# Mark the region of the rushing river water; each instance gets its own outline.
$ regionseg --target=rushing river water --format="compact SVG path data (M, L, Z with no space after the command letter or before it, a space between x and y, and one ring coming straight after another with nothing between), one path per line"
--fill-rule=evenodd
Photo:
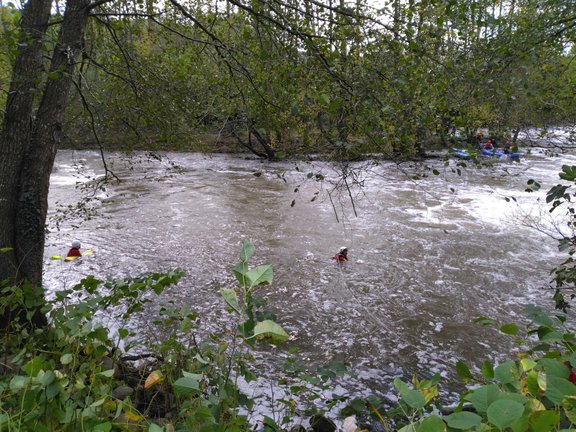
M206 328L215 332L232 321L217 290L234 286L233 265L237 263L243 238L254 244L256 264L269 263L274 266L274 284L257 288L291 336L290 344L298 346L300 356L315 365L334 358L351 362L351 375L342 381L342 390L358 394L376 393L392 398L392 379L439 372L449 381L455 377L454 366L459 359L475 366L514 346L511 339L473 322L476 317L487 316L502 322L523 322L522 305L529 303L551 306L548 271L561 260L556 241L522 223L522 216L546 214L545 191L557 183L562 163L576 164L574 155L550 156L536 147L520 163L498 162L482 169L457 167L454 159L445 167L442 157L421 163L354 164L358 178L348 177L351 195L346 188L332 189L339 177L333 165L319 162L273 163L250 160L235 156L170 153L152 160L143 155L107 155L110 168L122 180L99 192L94 208L100 214L77 225L77 219L65 217L57 231L55 225L64 207L76 203L83 193L76 185L89 184L89 178L104 173L98 152L59 151L50 190L51 213L46 252L45 279L50 290L58 290L85 275L124 276L177 267L185 269L188 277L164 295L199 311ZM50 260L48 256L65 253L72 239L79 239L85 247L96 251L76 266ZM272 377L286 356L282 348L257 353L263 375ZM350 265L342 272L329 263L331 257L343 244L349 247ZM535 179L542 185L541 192L525 193L527 179ZM325 176L324 181L315 181L317 172ZM425 178L414 181L413 176L427 174ZM363 187L351 184L355 178Z

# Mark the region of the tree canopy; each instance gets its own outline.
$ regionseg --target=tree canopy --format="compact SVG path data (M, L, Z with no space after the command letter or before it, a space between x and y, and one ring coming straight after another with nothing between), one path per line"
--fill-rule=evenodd
M576 20L573 4L559 1L431 1L349 2L232 1L224 2L171 0L167 3L108 1L92 9L65 129L66 146L104 145L142 148L225 151L239 147L269 158L318 152L337 155L375 152L413 156L431 146L444 145L456 134L471 137L479 126L509 137L522 128L572 124L574 120L574 52L571 48ZM3 8L3 39L11 40L17 9ZM4 44L2 67L5 75L14 44Z

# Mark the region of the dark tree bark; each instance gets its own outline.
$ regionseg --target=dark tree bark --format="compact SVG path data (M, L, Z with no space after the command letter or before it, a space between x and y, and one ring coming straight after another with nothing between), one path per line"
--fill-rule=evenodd
M48 24L51 0L29 0L24 11L22 21L23 40L33 40L32 46L27 46L20 52L15 65L3 130L0 136L0 228L0 247L13 249L7 253L0 253L0 280L6 280L15 285L20 285L26 280L39 290L42 286L42 273L49 181L63 120L77 55L81 51L90 5L90 0L68 0L58 42L53 52L48 79L42 68L41 52L43 35ZM7 311L0 318L0 328L4 328L14 319L25 316L25 311ZM45 85L37 111L34 116L34 106L37 84L43 81ZM46 317L36 310L31 320L34 325L46 325Z
M0 139L0 248L13 248L10 252L0 253L0 280L14 280L18 279L20 267L16 251L16 219L19 187L24 157L29 147L31 128L33 121L32 115L35 98L42 73L42 43L50 15L51 0L30 0L23 11L20 27L21 33L19 42L20 50L13 68L11 84L7 100L3 126Z

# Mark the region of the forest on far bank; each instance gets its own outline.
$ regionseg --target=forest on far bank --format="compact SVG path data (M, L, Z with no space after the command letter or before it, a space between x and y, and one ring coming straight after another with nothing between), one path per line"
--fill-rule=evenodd
M214 2L201 0L161 2L125 1L103 2L91 11L76 68L60 146L70 148L141 149L198 151L249 151L266 158L296 157L317 152L335 156L377 153L393 156L415 156L429 148L453 147L455 139L471 141L477 128L486 128L496 135L513 138L526 127L574 126L576 117L576 66L575 62L576 10L574 3L557 0L436 0L329 2L279 0ZM0 8L0 106L5 107L13 64L17 54L20 9L9 2ZM47 69L62 18L54 6L43 49ZM44 75L45 80L57 78L58 70Z

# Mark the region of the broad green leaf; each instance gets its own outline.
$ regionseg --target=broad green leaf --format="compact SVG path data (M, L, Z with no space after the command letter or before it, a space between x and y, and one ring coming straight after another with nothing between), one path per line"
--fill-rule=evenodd
M30 385L30 382L31 378L29 377L24 376L20 375L16 375L15 377L10 380L10 390L15 391L23 390L24 389Z
M242 249L240 255L240 257L241 261L245 262L249 260L253 255L253 247L248 241L244 240L243 242Z
M560 421L560 416L557 411L548 410L543 411L538 411L534 413L530 416L529 422L533 431L536 432L546 432L554 430L558 425Z
M113 426L112 423L108 422L103 422L92 427L92 431L95 432L109 432L111 431Z
M424 395L418 391L411 389L402 393L401 392L402 400L411 407L415 409L421 409L425 407L426 403Z
M532 371L537 364L537 362L531 359L529 359L525 358L527 359L522 359L520 362L521 367L523 372L527 372Z
M484 378L488 380L492 380L494 377L494 371L492 363L487 360L483 362L482 369L482 374Z
M237 294L235 290L231 289L221 289L220 292L222 296L228 305L234 309L237 313L242 314L241 309L238 300Z
M494 373L495 379L501 383L506 384L518 381L519 380L520 374L516 365L513 361L509 361L501 364L496 367Z
M249 286L252 287L262 284L268 284L272 283L273 277L273 270L271 265L264 265L253 268L246 273L246 278L247 276L249 282Z
M555 377L568 379L570 373L569 369L565 366L563 362L555 359L549 359L545 358L538 361L538 364L544 367L545 372L547 378Z
M494 401L487 409L487 415L488 421L502 430L505 428L510 426L522 417L524 411L524 407L521 403L505 399Z
M427 417L418 423L416 430L419 432L444 432L446 429L446 425L442 419L435 415L430 415L432 416Z
M502 325L499 330L503 333L505 334L512 335L516 335L518 332L518 326L514 324L504 324L506 325Z
M246 274L248 271L248 266L246 262L242 262L233 267L233 271L239 283L244 287L248 286L249 284L248 277L247 279Z
M464 397L465 400L470 402L476 410L477 412L482 413L486 412L489 406L495 401L500 399L501 390L499 389L497 385L491 384L474 389L472 392Z
M393 382L395 387L399 390L400 394L401 394L410 390L410 389L406 383L399 378L395 378Z
M70 364L73 360L74 356L70 353L66 353L60 357L60 360L61 364L65 365Z
M550 331L543 335L540 339L543 342L549 343L554 342L559 342L563 341L563 336L561 332L555 331Z
M470 429L478 425L482 422L482 417L472 412L463 411L461 412L454 413L444 417L445 421L450 428L461 430Z
M90 403L90 407L98 407L102 405L106 402L106 398L101 398L101 399L94 401L91 405Z
M51 370L49 370L45 372L42 371L38 374L37 379L40 384L44 387L48 386L55 381L56 377L55 373Z
M555 322L553 320L545 310L539 307L532 305L528 305L525 307L525 311L528 317L529 318L536 323L544 326L553 327Z
M321 94L319 98L320 104L325 107L327 107L330 103L330 97L326 94Z
M193 376L185 376L175 381L173 385L175 393L178 395L186 396L194 394L198 394L200 391L200 382L198 378Z
M554 377L547 377L546 382L546 390L545 394L548 399L554 403L558 405L562 403L563 399L568 396L576 396L576 386L566 379L562 378Z
M280 344L288 340L289 336L281 326L275 322L270 320L264 320L266 321L259 322L255 325L253 335L252 337L263 338L269 338L271 343L276 344Z
M148 431L146 432L164 432L164 430L163 428L159 426L154 423L151 423L148 428Z
M568 396L563 400L562 404L562 407L566 416L571 422L576 424L576 397L572 396Z
M464 362L460 361L459 360L456 364L456 370L459 378L465 383L474 378L468 367Z
M24 365L22 369L26 372L27 375L35 378L42 369L42 365L43 363L42 358L36 356L29 361Z
M496 322L494 320L484 316L482 316L475 319L474 322L486 326L492 326L496 325Z

